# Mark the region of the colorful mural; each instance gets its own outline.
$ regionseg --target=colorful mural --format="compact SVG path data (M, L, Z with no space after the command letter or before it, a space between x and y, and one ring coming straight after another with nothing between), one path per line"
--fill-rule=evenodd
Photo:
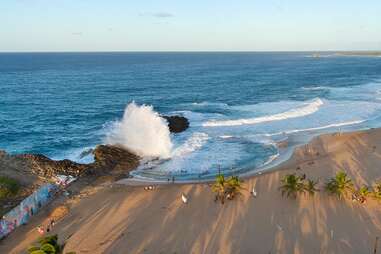
M21 225L25 224L29 221L30 217L37 213L41 208L51 200L54 195L59 189L57 185L49 183L41 187L36 191L32 194L23 200L20 204L3 216L3 217L0 221L0 239L4 238L7 235L11 232L17 227Z

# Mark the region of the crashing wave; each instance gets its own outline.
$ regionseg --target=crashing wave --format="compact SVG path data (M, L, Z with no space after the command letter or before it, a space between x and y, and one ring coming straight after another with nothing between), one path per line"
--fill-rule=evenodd
M209 121L203 124L204 127L209 127L230 126L249 125L261 123L265 122L278 121L293 118L301 117L309 115L314 113L319 110L319 108L325 103L319 98L313 100L309 103L304 106L293 109L282 113L266 116L253 118L243 119L231 120L213 121Z
M365 120L356 120L358 121L353 121L338 123L331 124L323 126L310 128L303 129L289 130L281 132L273 133L269 134L265 134L265 136L274 136L284 134L291 134L300 132L313 131L327 129L331 128L340 127L358 124L365 122Z
M170 158L172 147L173 146L170 137L170 132L166 122L158 113L153 110L152 106L143 105L139 106L132 102L126 108L122 120L115 122L106 136L106 143L113 144L119 144L141 156L148 156L164 158Z

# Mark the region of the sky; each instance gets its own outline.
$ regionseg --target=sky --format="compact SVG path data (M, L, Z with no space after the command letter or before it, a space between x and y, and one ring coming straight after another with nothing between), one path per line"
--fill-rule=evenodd
M381 0L375 0L190 0L67 0L0 0L0 51L299 51L322 50L381 50Z

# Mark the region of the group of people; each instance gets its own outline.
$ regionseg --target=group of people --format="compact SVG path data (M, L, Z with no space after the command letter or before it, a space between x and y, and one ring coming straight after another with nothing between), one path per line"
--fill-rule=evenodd
M145 185L144 190L154 190L154 186L150 185L151 186L146 186Z
M353 202L357 201L361 203L362 204L366 203L366 201L365 197L362 196L355 193L353 194L352 195L352 200Z
M37 230L40 235L42 235L46 233L49 233L51 231L55 224L55 220L54 219L50 219L49 222L46 227L45 227L41 225L37 227Z

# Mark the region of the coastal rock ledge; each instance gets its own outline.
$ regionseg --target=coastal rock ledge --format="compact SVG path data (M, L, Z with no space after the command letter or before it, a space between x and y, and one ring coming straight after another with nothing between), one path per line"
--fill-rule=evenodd
M41 154L26 154L12 155L8 154L4 151L1 151L0 158L0 175L12 177L24 182L26 175L31 175L48 179L58 174L75 176L88 175L102 175L122 173L125 174L138 167L140 158L131 152L121 147L110 145L98 145L92 152L94 156L94 162L89 164L83 164L74 162L70 160L53 160Z

